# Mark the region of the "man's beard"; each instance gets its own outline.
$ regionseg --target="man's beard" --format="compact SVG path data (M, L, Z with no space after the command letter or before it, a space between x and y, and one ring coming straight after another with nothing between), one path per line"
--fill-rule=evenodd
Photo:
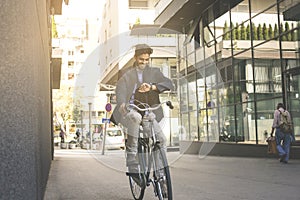
M137 67L138 69L143 70L149 65L147 64L139 64Z

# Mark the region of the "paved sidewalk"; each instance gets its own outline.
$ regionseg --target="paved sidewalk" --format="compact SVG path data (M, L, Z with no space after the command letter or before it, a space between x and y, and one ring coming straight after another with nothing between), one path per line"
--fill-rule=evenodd
M168 157L172 178L174 200L192 200L197 199L216 200L220 199L225 200L255 199L278 200L282 199L295 200L300 200L300 160L291 160L289 164L282 164L273 158L248 158L226 157L216 157L212 156L201 158L196 155L180 155L179 152L169 152ZM125 174L125 164L124 151L106 151L104 156L100 151L91 151L80 149L56 149L50 172L44 199L49 200L128 200L132 199L131 192L128 183L128 178ZM156 199L153 194L153 189L146 189L145 200Z

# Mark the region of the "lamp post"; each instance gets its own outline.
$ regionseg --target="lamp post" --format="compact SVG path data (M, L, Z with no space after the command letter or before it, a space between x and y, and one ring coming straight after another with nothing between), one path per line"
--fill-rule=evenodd
M92 103L90 102L88 103L89 107L89 132L90 136L89 134L90 138L90 149L92 149L92 140L91 125L91 107Z
M83 110L80 110L81 124L81 128L80 141L82 141L83 137Z

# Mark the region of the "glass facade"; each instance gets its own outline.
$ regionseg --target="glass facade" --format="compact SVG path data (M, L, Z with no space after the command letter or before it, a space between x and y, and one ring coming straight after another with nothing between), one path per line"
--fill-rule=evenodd
M299 47L300 34L299 9L295 14L295 6L300 4L300 0L244 0L234 6L222 5L222 1L217 1L203 12L199 18L199 22L194 32L192 42L183 42L186 38L179 38L178 72L180 77L178 81L178 95L180 100L179 121L184 136L180 136L179 139L194 141L234 142L260 144L265 142L266 136L265 132L270 132L273 120L274 110L278 102L283 102L291 113L293 118L296 140L300 140L300 99L299 95L300 89L300 64Z

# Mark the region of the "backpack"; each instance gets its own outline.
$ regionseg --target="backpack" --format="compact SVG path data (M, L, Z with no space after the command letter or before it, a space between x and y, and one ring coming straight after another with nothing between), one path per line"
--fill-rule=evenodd
M292 131L292 124L289 119L289 117L287 111L283 111L283 112L279 110L278 111L280 112L280 116L279 127L281 131L281 132L286 133L292 133L293 129Z

